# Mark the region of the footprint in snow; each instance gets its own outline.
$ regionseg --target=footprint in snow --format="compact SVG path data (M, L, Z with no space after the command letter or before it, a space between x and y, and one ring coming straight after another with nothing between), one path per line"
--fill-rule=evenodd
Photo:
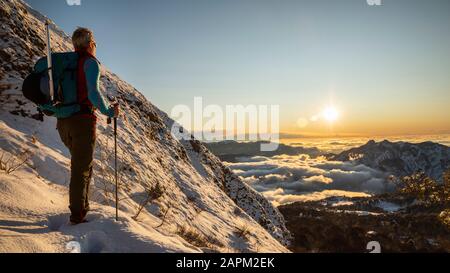
M47 218L47 224L48 228L52 231L56 231L60 230L61 227L69 222L69 219L70 215L66 213L67 214L63 214L50 216Z
M109 252L110 250L108 246L108 238L105 232L99 231L92 231L83 236L80 241L81 241L81 248L83 252L88 253L96 253Z

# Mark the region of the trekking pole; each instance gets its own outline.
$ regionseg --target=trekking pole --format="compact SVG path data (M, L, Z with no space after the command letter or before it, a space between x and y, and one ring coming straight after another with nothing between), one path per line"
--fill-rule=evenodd
M114 131L114 159L115 179L115 201L116 217L116 221L118 221L118 178L117 159L117 117L114 117L114 121L113 125ZM111 124L111 118L108 118L107 121L108 124Z
M48 70L49 84L50 100L53 104L54 98L54 91L52 67L52 58L51 41L50 26L49 28L50 22L50 21L48 18L45 23L46 30L47 34L47 62Z
M114 161L115 169L115 188L116 214L116 221L118 221L118 179L117 160L117 117L114 117L114 134L115 152L115 163Z

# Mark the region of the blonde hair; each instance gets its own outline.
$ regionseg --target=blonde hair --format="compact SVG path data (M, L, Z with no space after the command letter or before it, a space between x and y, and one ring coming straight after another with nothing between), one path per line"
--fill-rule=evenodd
M92 31L86 28L80 27L78 27L74 32L72 36L72 42L75 49L75 50L84 49L88 48L90 43L94 42L94 38L93 33Z

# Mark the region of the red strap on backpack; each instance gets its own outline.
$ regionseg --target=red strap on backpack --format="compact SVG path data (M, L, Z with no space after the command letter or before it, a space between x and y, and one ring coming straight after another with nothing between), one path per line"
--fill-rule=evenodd
M87 82L85 73L84 69L84 65L87 59L92 58L96 60L94 56L89 53L85 51L77 51L79 58L78 57L77 74L77 101L81 108L80 114L83 116L96 118L94 113L95 109L91 102L89 100L88 95Z

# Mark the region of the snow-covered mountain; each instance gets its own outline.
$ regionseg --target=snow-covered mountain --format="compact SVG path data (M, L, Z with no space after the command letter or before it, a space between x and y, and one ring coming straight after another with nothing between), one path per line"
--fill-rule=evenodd
M101 86L108 96L117 98L125 114L119 120L119 133L118 137L120 184L120 222L114 222L113 183L112 130L103 117L98 120L97 148L95 154L95 173L91 186L91 197L93 210L88 217L89 223L77 226L67 226L68 213L69 153L60 140L56 129L56 119L50 118L39 121L36 108L23 97L20 91L23 79L37 59L45 55L45 41L44 22L46 18L20 0L0 0L0 159L8 166L25 159L25 164L9 175L0 170L0 252L12 251L43 252L65 251L68 241L79 241L83 251L92 252L110 251L115 252L194 252L209 251L232 252L239 251L284 252L291 236L285 226L283 217L275 207L262 196L244 183L207 150L203 144L195 140L179 141L170 133L173 121L163 112L153 105L139 92L107 69L102 66ZM53 24L52 44L54 52L72 51L70 38ZM132 219L146 198L148 190L160 183L164 191L160 198L147 204L137 218Z
M450 147L432 142L426 142L415 144L404 142L390 142L386 140L381 142L376 142L372 140L365 145L342 152L338 155L333 157L334 160L347 161L355 161L364 165L384 171L399 177L410 175L418 171L424 171L428 176L441 182L443 172L450 167Z

